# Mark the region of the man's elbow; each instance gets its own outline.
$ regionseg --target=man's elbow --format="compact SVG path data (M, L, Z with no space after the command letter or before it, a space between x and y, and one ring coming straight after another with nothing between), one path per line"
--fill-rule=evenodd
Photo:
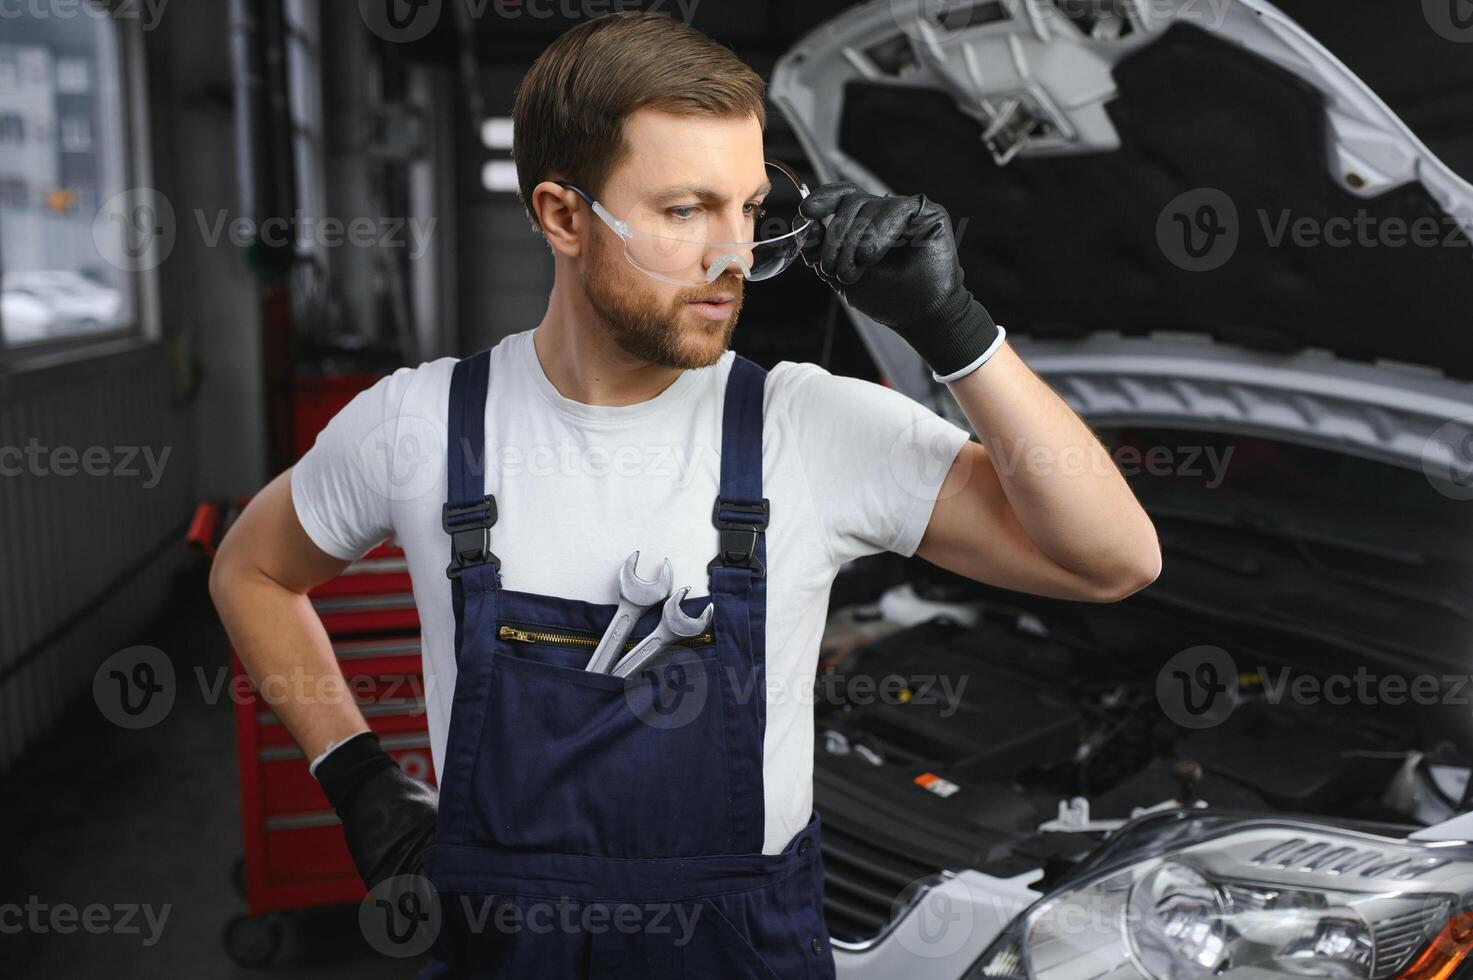
M238 597L242 588L252 582L260 572L250 548L233 530L221 542L211 560L208 578L208 592L217 610L222 610L234 598Z
M239 580L239 564L232 550L223 543L211 560L208 578L208 592L216 608L220 608Z
M1107 574L1092 582L1088 601L1103 603L1118 602L1142 590L1154 582L1161 572L1162 560L1159 548L1153 538L1150 547L1141 549L1126 561L1121 562Z

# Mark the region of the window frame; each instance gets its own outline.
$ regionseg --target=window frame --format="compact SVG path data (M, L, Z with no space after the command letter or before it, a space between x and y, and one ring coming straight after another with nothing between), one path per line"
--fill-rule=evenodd
M0 374L43 369L61 362L114 355L121 350L158 343L160 331L158 266L150 269L122 273L132 289L132 318L116 327L79 336L42 340L17 346L8 345L3 338L3 324L0 324ZM117 80L121 88L119 100L120 170L124 193L139 196L153 186L153 175L143 30L137 20L109 15L102 19L114 35L117 58ZM103 78L93 65L92 85L99 88L113 80ZM5 254L0 250L0 276L5 270Z

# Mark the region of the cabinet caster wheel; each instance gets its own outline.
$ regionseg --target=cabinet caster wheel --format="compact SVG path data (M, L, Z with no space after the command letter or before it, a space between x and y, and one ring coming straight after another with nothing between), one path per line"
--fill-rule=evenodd
M256 968L266 966L274 960L281 947L282 933L279 922L273 917L253 917L242 914L232 917L226 924L223 935L223 944L226 952L233 962L243 967Z

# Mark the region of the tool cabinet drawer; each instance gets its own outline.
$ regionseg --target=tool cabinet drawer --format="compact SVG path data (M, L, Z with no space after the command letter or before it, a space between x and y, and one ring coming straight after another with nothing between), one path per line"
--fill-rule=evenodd
M317 781L309 771L308 761L293 744L271 746L263 745L258 754L260 779L261 811L268 819L285 814L331 808ZM427 734L422 731L400 734L380 733L381 744L409 775L433 785L435 781Z

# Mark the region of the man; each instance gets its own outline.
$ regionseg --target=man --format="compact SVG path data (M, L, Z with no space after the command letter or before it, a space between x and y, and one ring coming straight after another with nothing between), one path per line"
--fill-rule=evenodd
M341 690L340 671L305 593L391 534L406 549L422 623L428 718L440 796L398 769L348 698L319 696L276 705L341 818L356 864L369 886L422 870L441 894L494 902L507 918L446 913L430 973L496 976L832 976L812 800L812 704L798 693L813 676L831 583L843 562L887 549L1010 589L1085 601L1116 601L1153 581L1161 561L1152 525L1088 428L1021 362L963 282L946 211L922 197L875 197L845 183L816 188L786 233L766 239L765 199L787 174L763 160L763 82L723 46L660 15L616 14L583 23L551 44L517 92L514 147L523 204L554 256L555 280L542 322L473 357L402 369L359 396L326 427L311 452L254 498L219 549L210 588L237 651L254 678L292 674L308 692ZM981 442L895 391L785 361L767 373L729 350L747 282L780 273L801 246L809 267L856 308L901 333L949 386ZM628 678L583 668L620 600L619 567L636 550L645 579L669 559L676 595L644 612L635 640L670 615L704 631ZM615 905L630 907L627 919L599 918Z

